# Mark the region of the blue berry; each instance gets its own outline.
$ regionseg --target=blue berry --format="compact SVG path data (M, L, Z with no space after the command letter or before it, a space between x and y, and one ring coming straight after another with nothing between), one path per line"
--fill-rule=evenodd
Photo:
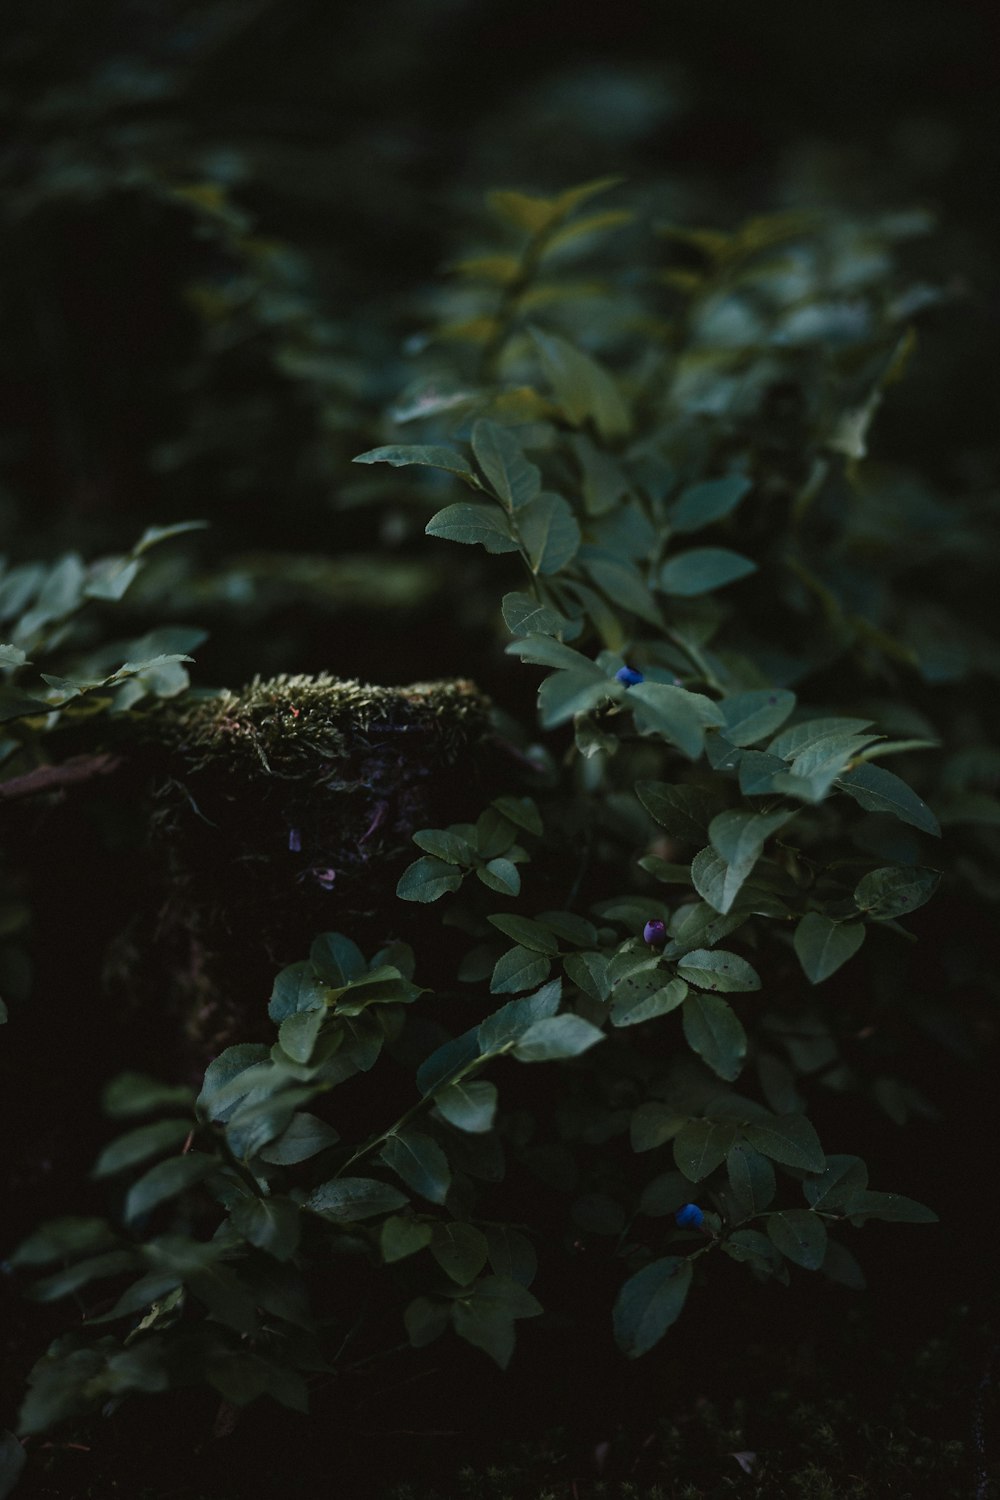
M682 1206L675 1214L675 1221L678 1226L684 1228L700 1228L704 1219L704 1212L695 1204L689 1203Z
M615 674L615 679L628 687L640 684L644 681L644 674L635 669L628 666L622 666Z
M648 921L643 930L644 941L651 946L660 946L665 943L667 935L665 923L660 919L656 918Z

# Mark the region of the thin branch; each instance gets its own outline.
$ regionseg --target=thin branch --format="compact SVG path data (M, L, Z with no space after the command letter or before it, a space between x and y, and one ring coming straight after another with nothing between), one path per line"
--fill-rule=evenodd
M10 801L83 783L102 775L113 773L123 764L123 757L109 752L77 756L57 765L44 765L0 783L0 801Z

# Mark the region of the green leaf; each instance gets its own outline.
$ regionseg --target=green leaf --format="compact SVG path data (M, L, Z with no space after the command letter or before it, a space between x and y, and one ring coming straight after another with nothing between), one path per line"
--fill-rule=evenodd
M610 992L610 983L606 956L599 952L584 951L567 954L562 961L566 976L587 995L600 1003L607 999Z
M303 1207L335 1223L352 1223L389 1213L407 1204L407 1196L393 1186L374 1179L344 1177L332 1179L317 1187L306 1200Z
M826 1166L820 1175L803 1180L803 1191L809 1206L828 1212L841 1210L853 1198L868 1187L868 1169L860 1158L850 1155L829 1155L826 1159Z
M123 1215L126 1223L130 1225L162 1204L193 1187L217 1167L216 1159L201 1153L192 1152L186 1155L169 1158L153 1167L130 1188L125 1200Z
M513 897L520 893L521 879L517 866L508 859L501 856L489 860L485 865L476 867L476 876L486 887L500 894Z
M606 672L588 657L550 636L544 635L530 635L525 638L509 643L505 649L505 654L517 656L521 661L573 672L587 677L595 683L599 683L610 690L610 686Z
M871 720L846 717L825 717L798 723L782 731L766 748L768 753L790 761L796 758L802 751L838 733L858 734L871 726Z
M91 1177L98 1178L111 1175L134 1166L153 1156L160 1155L171 1150L186 1138L191 1128L190 1121L183 1119L167 1119L140 1127L109 1143L101 1152L91 1172Z
M581 540L581 532L569 503L559 494L547 492L536 497L517 516L518 531L533 573L547 576L557 573L570 562L577 553Z
M729 1151L726 1159L729 1182L735 1196L745 1211L745 1217L751 1217L768 1208L776 1193L776 1177L770 1161L745 1142L737 1142Z
M696 1117L688 1121L674 1138L673 1147L674 1160L678 1168L689 1181L698 1182L705 1178L725 1160L737 1137L737 1126L729 1120L715 1121Z
M434 515L424 528L426 535L469 545L481 544L491 554L501 554L518 550L518 544L513 535L507 518L497 506L468 503L458 503L446 507Z
M500 812L502 816L519 828L535 836L542 836L544 829L537 807L531 797L508 795L494 799L491 806Z
M614 378L599 362L559 336L532 328L530 332L558 404L571 424L578 426L591 419L601 437L612 440L627 435L631 427L631 415Z
M16 719L50 713L50 705L44 700L28 696L15 688L3 687L0 690L0 723L10 722Z
M431 1242L431 1253L440 1267L450 1278L461 1286L466 1286L474 1281L486 1264L488 1253L488 1244L484 1234L469 1223L453 1221L434 1224Z
M413 1218L392 1215L383 1222L380 1234L380 1246L384 1264L389 1264L408 1257L429 1245L432 1237L432 1226Z
M786 774L786 763L778 757L762 752L743 750L740 754L738 773L740 791L747 796L762 796L772 794L775 790L775 776Z
M857 952L865 938L865 926L859 922L842 923L816 912L809 912L797 924L793 941L795 950L805 974L812 984L818 984L832 975Z
M47 1222L25 1239L8 1257L10 1264L16 1267L47 1265L57 1261L95 1253L117 1246L118 1239L106 1220L94 1217L64 1216Z
M497 1088L492 1082L476 1080L462 1081L448 1085L435 1094L435 1105L449 1123L464 1131L477 1134L487 1132L492 1128L497 1106Z
M539 469L527 459L520 444L511 431L487 419L479 419L474 425L472 431L472 445L476 460L498 498L510 509L519 510L535 499L540 489L541 477Z
M519 944L501 956L494 968L489 991L494 994L517 993L544 982L550 971L551 961L548 957L528 950Z
M859 883L854 892L854 902L858 909L874 920L891 920L917 909L928 901L933 894L940 880L940 873L926 868L890 866L869 872Z
M464 1070L479 1055L478 1028L473 1026L457 1037L445 1042L422 1061L416 1072L417 1086L423 1096L434 1092Z
M129 1249L115 1249L75 1263L35 1283L29 1292L33 1300L47 1302L75 1293L92 1281L118 1276L137 1267L137 1258L135 1252Z
M795 708L796 696L792 691L780 689L746 691L723 699L718 704L723 716L726 736L731 744L742 747L751 745L772 734Z
M753 869L768 838L792 819L796 813L789 811L767 815L740 810L731 810L717 814L710 824L709 837L713 848L727 866L716 900L709 902L724 915L730 910L743 884ZM709 900L707 893L699 889L699 893Z
M738 1229L722 1242L721 1249L738 1263L747 1263L756 1271L765 1276L775 1276L787 1282L787 1272L777 1247L761 1232L750 1229Z
M556 980L545 985L534 994L507 1003L492 1015L484 1019L478 1029L478 1042L480 1053L484 1056L500 1051L508 1042L518 1039L526 1033L535 1022L554 1015L558 1009L561 997L561 982Z
M767 1233L772 1242L788 1259L808 1270L817 1270L822 1266L827 1250L827 1233L824 1221L808 1209L773 1211L767 1218Z
M502 611L505 624L513 636L521 637L534 634L556 636L565 629L568 623L562 616L552 609L539 603L532 595L520 592L511 592L504 595L502 601Z
M701 989L725 993L754 991L760 989L760 978L748 962L726 950L695 949L678 960L678 973L689 983Z
M709 825L717 806L709 794L699 787L651 781L640 781L635 784L636 795L651 817L674 838L686 843L701 844L706 836Z
M273 1022L280 1023L293 1014L325 1010L329 994L329 987L317 977L313 960L304 960L286 967L275 978L268 1006L268 1015ZM349 980L341 979L340 984L347 984Z
M741 1126L743 1137L752 1147L781 1164L809 1172L821 1172L825 1170L826 1160L814 1128L809 1120L801 1115L793 1114L785 1116L753 1120Z
M230 1211L230 1221L239 1234L249 1243L280 1261L288 1260L298 1248L301 1231L300 1208L290 1198L281 1196L268 1197L246 1196L235 1201Z
M396 893L401 899L425 904L433 902L446 893L460 889L463 877L453 866L436 857L428 855L418 859L406 869L397 884Z
M652 1262L627 1280L618 1295L613 1310L613 1325L616 1342L626 1357L635 1358L647 1352L656 1345L682 1312L693 1275L690 1261L674 1256L667 1256Z
M721 725L722 717L719 707L706 697L672 685L649 682L644 682L628 689L628 702L640 730L659 733L676 746L691 760L697 759L703 751L706 727Z
M683 1004L688 994L688 986L683 980L670 977L661 970L653 969L625 976L614 989L610 1019L615 1027L629 1027L669 1013Z
M488 921L501 932L532 952L553 956L559 952L558 942L547 928L539 922L514 914L503 914L490 915Z
M678 597L696 597L710 592L744 578L757 571L756 563L731 549L710 547L693 549L675 555L667 560L660 572L660 588L666 594Z
M513 1050L513 1055L521 1062L538 1062L577 1056L604 1039L604 1032L572 1012L536 1021L519 1039Z
M407 1130L390 1136L380 1153L380 1159L396 1172L411 1189L435 1203L444 1203L451 1183L451 1174L444 1152L434 1139L425 1133L413 1130Z
M476 855L470 843L464 838L448 830L424 829L413 833L413 842L420 848L436 858L449 864L471 866L476 863Z
M506 1369L512 1355L515 1341L513 1322L515 1318L538 1315L542 1310L541 1306L527 1290L516 1282L497 1277L489 1277L475 1285L469 1297L458 1298L453 1304L452 1319L455 1332L469 1343L489 1354L502 1369Z
M342 988L355 982L367 973L368 966L360 950L354 942L340 933L325 933L315 939L310 948L310 961L319 977L327 984L334 988Z
M312 1157L339 1140L339 1134L323 1120L307 1112L300 1112L295 1114L283 1133L275 1140L271 1141L258 1153L263 1161L276 1165L293 1165Z
M10 644L2 644L0 648L0 668L16 668L28 664L25 651Z
M183 1086L167 1084L143 1074L128 1072L120 1075L107 1085L102 1094L102 1109L110 1118L127 1118L167 1110L191 1110L195 1099L190 1089Z
M687 1115L678 1114L675 1108L658 1100L647 1100L637 1106L632 1115L630 1125L630 1140L632 1148L637 1154L654 1149L675 1138L688 1122Z
M615 685L604 679L596 680L590 672L573 671L556 671L539 685L538 698L541 726L546 729L554 728L579 714L589 712L614 696Z
M740 1073L746 1056L747 1040L743 1026L727 1002L717 995L689 994L684 1002L682 1016L684 1035L689 1045L717 1075L728 1081L733 1081Z
M432 444L428 445L388 445L369 450L355 457L351 462L369 465L383 462L395 467L414 465L432 467L456 474L476 487L480 487L468 458L459 450L446 445Z
M0 1431L0 1500L7 1500L17 1485L27 1461L27 1450L14 1433L4 1429Z
M891 813L902 821L934 836L940 836L940 826L936 817L923 801L897 776L881 767L864 763L837 779L837 786L849 795L866 811Z
M489 1264L494 1273L500 1278L513 1280L524 1287L530 1286L537 1272L537 1255L530 1240L510 1225L486 1225L485 1232L488 1244Z
M305 1065L310 1061L315 1044L326 1017L326 1011L315 1010L296 1013L286 1017L279 1027L278 1039L283 1052L295 1062Z
M694 532L730 514L752 487L752 482L741 474L729 474L718 478L697 483L683 490L669 512L669 524L674 531L682 533Z
M871 1218L898 1223L927 1223L938 1222L938 1215L923 1204L899 1194L864 1191L860 1191L843 1204L843 1211L850 1217L852 1224L859 1225Z

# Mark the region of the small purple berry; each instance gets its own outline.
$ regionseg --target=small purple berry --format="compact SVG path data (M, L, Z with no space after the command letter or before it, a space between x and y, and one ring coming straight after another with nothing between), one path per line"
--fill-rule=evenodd
M301 831L297 828L289 828L288 837L288 848L290 852L296 853L301 852Z
M674 1215L676 1224L683 1228L700 1228L704 1220L704 1212L695 1204L689 1203L682 1206Z
M643 930L643 939L649 946L659 946L665 943L667 935L665 923L659 917L647 921Z
M637 670L626 665L620 668L615 674L615 679L628 687L640 684L644 681L644 674Z

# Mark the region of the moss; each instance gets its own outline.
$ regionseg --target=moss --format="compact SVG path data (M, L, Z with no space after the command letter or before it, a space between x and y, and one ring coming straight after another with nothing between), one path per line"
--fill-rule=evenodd
M474 816L509 782L509 762L492 732L489 701L465 679L383 688L321 675L256 679L243 689L198 697L150 717L154 796L149 840L159 868L160 894L155 921L155 946L162 970L171 973L169 1005L181 1009L187 1034L203 1052L252 1035L275 966L302 957L317 932L348 926L356 940L379 946L388 936L401 936L414 915L391 897L398 873L414 855L414 831ZM125 933L108 968L118 967L117 982L136 989L128 955L143 950L150 934Z

